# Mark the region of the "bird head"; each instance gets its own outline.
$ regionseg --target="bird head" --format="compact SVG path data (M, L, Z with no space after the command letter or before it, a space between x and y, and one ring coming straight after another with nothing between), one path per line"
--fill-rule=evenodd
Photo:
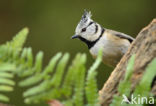
M92 20L91 17L92 16L90 10L89 12L85 10L84 15L83 13L82 17L75 30L75 35L71 37L73 38L71 39L79 38L80 40L83 39L90 41L93 41L98 38L97 31L98 33L98 27L99 27L97 23Z

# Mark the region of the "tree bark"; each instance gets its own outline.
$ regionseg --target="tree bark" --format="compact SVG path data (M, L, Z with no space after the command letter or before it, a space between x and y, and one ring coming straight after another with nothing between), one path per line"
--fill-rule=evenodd
M156 56L156 19L154 19L147 27L143 28L136 38L133 42L131 46L127 52L120 61L114 70L111 74L109 78L104 85L102 89L99 92L100 97L99 95L100 102L102 105L103 106L108 106L111 102L114 95L119 93L118 92L117 89L120 82L124 77L127 65L127 63L132 54L136 54L135 59L134 71L131 79L132 89L132 91L139 82L147 66ZM156 96L156 79L154 79L151 92Z

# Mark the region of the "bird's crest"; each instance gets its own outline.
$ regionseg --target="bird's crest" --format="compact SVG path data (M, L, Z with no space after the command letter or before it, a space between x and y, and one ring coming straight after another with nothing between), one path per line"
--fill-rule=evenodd
M84 10L84 14L83 14L81 19L80 24L83 24L87 22L88 20L88 19L92 18L90 17L92 16L90 11L88 11Z
M82 16L82 20L85 19L91 18L91 16L92 16L90 11L84 10L84 14Z

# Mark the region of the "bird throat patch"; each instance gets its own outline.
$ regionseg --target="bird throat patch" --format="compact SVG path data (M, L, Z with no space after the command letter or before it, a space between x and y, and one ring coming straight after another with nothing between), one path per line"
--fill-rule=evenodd
M89 49L90 49L99 41L103 34L105 30L103 27L100 35L95 41L90 41L82 37L79 37L79 39L87 44L88 48Z

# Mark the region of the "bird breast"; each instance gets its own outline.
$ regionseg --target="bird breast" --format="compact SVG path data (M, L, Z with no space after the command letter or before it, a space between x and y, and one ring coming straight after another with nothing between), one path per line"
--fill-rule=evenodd
M123 39L121 39L117 37L106 32L104 34L98 42L91 48L90 47L90 52L93 57L96 58L98 54L99 49L102 48L103 52L103 62L108 65L112 66L116 66L116 64L120 61L121 57L125 54L128 49L128 48L130 45L130 44L127 40Z

